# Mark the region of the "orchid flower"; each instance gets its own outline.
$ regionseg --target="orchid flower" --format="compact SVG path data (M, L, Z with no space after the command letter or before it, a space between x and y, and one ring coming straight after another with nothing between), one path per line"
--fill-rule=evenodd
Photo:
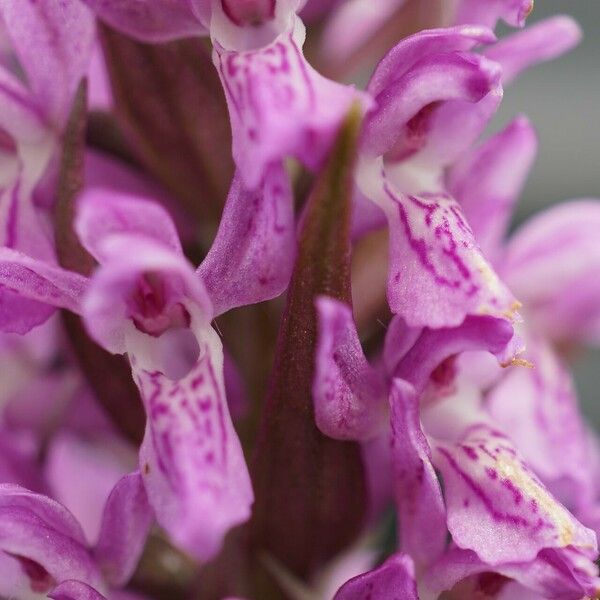
M36 599L40 598L101 600L106 597L116 597L113 593L128 582L141 554L152 519L140 475L137 471L120 479L113 489L105 505L98 542L92 549L88 546L79 523L65 507L52 499L13 484L0 484L0 593L5 597Z
M255 202L258 210L243 219L230 221L239 224L240 230L221 229L211 252L195 274L182 253L175 228L167 213L158 205L133 197L121 196L97 190L82 197L76 227L82 244L102 266L91 280L6 248L2 249L3 285L18 295L82 314L91 336L111 353L127 353L135 381L140 390L148 418L145 437L140 452L140 467L150 502L159 522L178 544L203 559L216 553L228 528L248 518L253 496L241 449L230 419L223 384L223 358L221 342L209 323L216 315L238 304L255 302L279 293L290 274L271 271L259 240L278 238L281 256L288 256L294 230L285 228L288 218L273 219L272 202L283 208L278 198L288 184L282 172L278 185L263 190L255 201L234 184L229 209ZM232 256L231 236L239 242ZM220 285L223 276L231 287Z

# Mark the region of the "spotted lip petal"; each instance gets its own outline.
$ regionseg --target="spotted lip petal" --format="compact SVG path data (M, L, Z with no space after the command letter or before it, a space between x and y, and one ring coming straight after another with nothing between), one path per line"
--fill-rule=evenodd
M213 304L215 316L223 313L232 308L264 301L277 296L285 290L292 272L296 241L292 191L286 171L278 164L268 168L261 186L255 191L246 190L239 174L234 177L217 235L208 254L197 271L205 285Z
M222 375L222 347L216 333L212 330L199 333L200 355L196 364L187 376L178 381L172 381L159 372L149 372L141 366L136 356L131 357L133 374L142 396L148 417L146 431L140 452L140 468L150 503L153 507L159 524L167 530L174 542L201 560L206 560L218 553L228 529L249 519L253 495L250 480L239 441L232 425L225 397Z
M387 290L388 302L393 313L401 315L410 327L428 326L434 328L457 326L469 315L485 315L510 318L518 306L513 296L500 280L481 252L457 202L451 196L440 194L418 197L408 196L398 192L388 179L382 167L377 173L377 164L361 174L359 183L364 193L377 202L386 213L390 232L390 267Z
M380 567L351 579L342 586L335 595L334 600L364 600L368 598L376 598L380 600L394 600L398 598L405 600L419 600L416 583L413 563L409 555L396 554L391 557Z
M233 156L247 187L253 189L259 186L269 165L293 155L313 169L320 165L333 140L338 128L352 103L357 100L367 103L366 97L351 88L325 79L308 64L302 53L305 31L300 19L294 18L293 28L280 34L273 42L256 50L228 51L215 42L213 57L226 94L233 132Z
M316 351L313 393L317 426L326 435L335 439L368 440L385 430L387 385L382 375L370 366L363 353L353 319L350 307L343 303L327 297L319 297L316 304L319 322L319 332Z
M557 502L524 462L508 438L486 425L474 425L466 431L460 442L455 445L436 443L433 450L434 464L442 473L448 517L448 528L457 547L474 550L482 561L492 566L504 563L533 561L542 550L573 548L585 553L596 553L597 546L595 533L581 525L566 508Z

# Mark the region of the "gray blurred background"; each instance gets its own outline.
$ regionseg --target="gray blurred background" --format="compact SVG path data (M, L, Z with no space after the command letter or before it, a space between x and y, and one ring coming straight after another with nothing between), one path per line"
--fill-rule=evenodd
M560 59L531 69L505 92L503 103L492 129L499 129L519 113L527 114L537 128L540 140L539 154L525 189L516 219L516 223L547 206L565 199L584 197L600 197L600 0L536 0L535 9L528 20L528 24L555 14L566 13L574 17L584 30L584 39L580 46ZM584 410L597 429L600 430L600 351L593 351L580 358L575 367L576 378Z

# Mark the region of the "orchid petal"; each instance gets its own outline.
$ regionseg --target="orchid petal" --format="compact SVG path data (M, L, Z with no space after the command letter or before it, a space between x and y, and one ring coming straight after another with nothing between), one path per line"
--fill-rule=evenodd
M497 64L473 54L466 54L454 52L431 55L417 62L404 76L397 79L376 96L376 107L369 116L365 124L365 151L374 156L382 155L391 150L396 144L401 143L403 148L402 154L412 150L414 133L409 122L424 108L436 102L455 101L477 103L498 85L501 73Z
M556 58L569 51L580 42L582 35L579 25L570 17L561 15L546 19L512 35L506 37L484 51L484 56L502 65L502 79L503 85L509 84L523 71L529 67Z
M129 0L83 0L87 5L103 20L116 29L134 38L148 42L164 42L179 38L206 34L208 29L196 18L188 0L140 0L133 2Z
M459 202L480 246L487 257L491 259L498 256L502 239L505 235L514 205L519 197L534 160L537 149L537 137L531 123L524 117L519 117L503 130L472 151L452 167L447 179L448 189Z
M433 328L457 326L469 315L486 315L509 318L518 307L513 296L500 280L482 254L457 202L447 195L435 195L419 198L398 193L381 170L378 174L376 164L371 167L372 171L361 174L360 184L363 192L380 205L386 213L390 231L390 267L387 290L388 301L392 312L401 315L410 327L428 326Z
M88 585L82 582L73 580L69 580L63 582L50 593L48 594L48 598L55 600L106 600L105 596L104 596Z
M559 205L543 212L528 221L512 236L502 261L502 273L509 286L518 294L528 312L529 321L535 329L558 341L580 341L597 344L600 340L600 246L598 235L600 224L600 202L596 200L578 200Z
M131 357L134 378L140 390L148 417L146 432L140 452L140 466L149 500L155 512L159 524L166 529L174 542L201 560L207 560L217 553L228 529L249 519L253 496L251 484L241 448L230 418L225 397L222 375L222 348L216 333L209 329L199 335L200 355L196 364L187 376L178 381L172 381L159 372L149 372L140 365L136 356Z
M501 433L485 425L475 425L466 431L459 444L454 445L437 443L434 448L434 464L442 472L448 516L448 528L456 544L461 548L474 550L481 559L492 566L509 562L523 562L532 560L544 549L563 549L570 546L586 552L595 552L597 547L595 533L582 525L552 496L524 462L510 441Z
M106 240L115 235L131 235L140 236L161 245L175 253L182 254L179 237L174 224L168 213L160 204L111 190L93 189L84 193L79 199L75 228L82 245L101 263L106 259L102 246Z
M296 244L292 192L287 174L282 167L274 166L268 169L261 187L254 191L246 190L239 174L235 176L224 211L216 238L208 254L198 269L198 273L205 285L213 304L215 317L233 308L264 301L280 295L288 285L292 270Z
M30 492L18 486L7 484L0 484L0 547L3 559L0 563L0 593L4 596L20 596L19 592L37 588L39 592L49 591L57 583L70 579L80 580L96 587L101 585L100 576L92 559L86 548L84 536L80 526L70 513L58 503L44 496ZM5 569L9 576L5 576Z
M454 547L449 550L437 563L433 564L425 575L423 589L434 598L442 591L452 589L456 597L476 597L480 594L488 595L492 593L499 600L542 600L546 598L560 598L566 600L580 600L583 596L592 597L597 594L598 584L597 569L590 559L573 548L543 550L534 560L530 561L508 563L492 566L480 559L474 552Z
M126 476L119 480L113 489L105 505L99 539L94 550L94 556L103 573L106 581L116 587L124 585L129 580L135 569L143 550L153 517L145 492L142 479L139 472L135 472Z
M573 381L565 366L547 343L542 339L530 337L527 344L527 357L534 365L534 369L514 369L508 372L487 396L486 406L497 426L508 432L526 461L553 494L567 506L574 509L595 499L596 477L591 464L587 429L580 413Z
M247 187L253 189L259 186L269 165L280 161L288 156L294 156L313 169L320 165L352 103L366 97L352 88L327 80L310 67L301 51L305 35L304 25L296 18L293 30L281 34L270 44L257 50L240 51L228 51L216 44L214 51L214 61L221 77L229 108L233 134L233 156Z
M419 600L417 590L413 563L409 555L395 554L379 567L373 570L353 578L344 584L335 595L334 600L364 600L368 598L376 598L380 600L394 600L398 598L405 600Z
M370 366L363 353L350 309L346 304L327 297L321 297L316 300L316 305L319 322L319 332L317 344L313 388L313 396L317 426L326 435L335 439L366 440L370 439L385 429L386 412L384 400L387 394L386 385L382 375Z
M426 30L405 38L387 53L377 66L368 84L368 92L375 98L396 81L402 77L417 63L425 58L440 54L445 54L453 52L465 52L471 50L475 45L493 43L496 39L492 31L488 27L466 26Z
M128 350L126 341L127 333L138 331L134 323L135 313L134 298L141 282L149 276L157 281L160 298L164 305L163 313L178 305L187 310L194 309L207 323L212 317L212 307L200 279L196 276L192 267L184 257L170 249L143 236L114 234L104 240L101 246L101 253L105 262L92 279L83 303L83 313L89 333L99 344L112 353L124 353ZM128 261L122 260L127 255Z
M396 378L392 384L390 396L392 435L391 442L395 493L398 512L400 545L402 551L410 555L418 567L423 566L437 559L444 550L447 535L445 507L440 486L431 461L431 451L420 424L418 399L412 386Z
M464 23L473 24L481 24L494 28L500 18L509 25L516 27L523 27L526 19L533 9L534 4L533 0L459 0L459 6L455 21L458 24Z
M79 314L81 308L80 303L87 286L87 280L79 275L35 259L9 248L0 248L0 295L2 307L0 314L0 327L2 331L24 333L48 319L55 307L65 308Z
M46 0L42 2L27 0L16 3L11 0L1 0L0 5L0 14L6 26L21 64L26 74L28 82L38 104L51 121L62 125L66 120L70 110L72 100L80 81L87 69L95 39L95 23L92 12L78 0Z

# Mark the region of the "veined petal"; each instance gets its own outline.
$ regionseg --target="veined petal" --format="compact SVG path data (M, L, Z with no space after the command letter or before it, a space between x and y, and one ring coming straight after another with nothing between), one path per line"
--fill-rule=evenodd
M433 29L417 33L404 39L388 52L377 66L368 84L368 91L374 98L397 80L404 76L417 62L437 54L444 54L454 52L465 52L480 44L485 44L495 42L496 38L492 31L486 27L469 25L456 27Z
M528 464L557 498L575 512L581 505L594 502L597 483L592 461L590 457L588 431L580 413L573 381L565 366L547 343L540 338L531 335L527 341L527 357L535 367L531 369L511 369L486 397L486 406L495 423L504 431L508 432Z
M513 208L521 192L537 152L537 137L532 126L526 117L518 117L503 130L472 151L453 166L447 177L448 190L459 202L480 246L487 257L493 259L498 257L501 243L506 232Z
M533 560L542 550L572 547L584 552L596 553L597 545L595 533L582 525L548 491L523 461L510 440L502 434L486 425L474 425L466 431L462 439L455 445L437 443L434 447L434 463L443 475L449 530L457 546L475 551L481 560L492 566L510 562L524 562Z
M327 80L311 68L301 52L306 30L297 17L292 29L281 34L270 44L257 50L229 51L216 44L213 56L227 97L233 133L233 155L246 186L252 189L260 185L268 166L288 156L294 156L313 169L320 165L352 103L359 100L367 104L366 96L350 87Z
M412 66L402 77L397 78L387 86L375 97L376 107L370 114L365 124L364 144L366 152L373 156L380 156L391 150L395 154L404 154L420 150L413 138L422 132L415 133L415 125L409 122L422 110L435 102L456 101L476 103L489 94L498 84L501 73L498 64L474 54L453 52L436 54L425 57ZM395 146L399 144L403 147L400 151Z
M508 284L520 298L528 313L529 322L536 330L555 340L570 341L580 341L597 344L600 339L600 242L598 235L600 224L600 200L578 200L561 204L537 215L525 223L511 238L501 264L501 272Z
M502 81L505 86L513 81L520 73L529 67L556 58L569 51L580 42L582 35L580 27L571 17L562 15L549 18L528 27L522 31L513 34L504 38L499 42L484 50L484 55L502 66Z
M131 195L107 189L95 189L87 190L79 199L75 228L82 245L101 263L107 258L103 252L103 243L113 235L131 235L143 237L176 253L183 254L177 231L169 214L160 204Z
M400 379L395 379L391 387L390 400L392 436L391 446L395 495L399 521L400 549L412 557L418 568L422 568L434 561L441 555L446 544L447 531L446 524L446 513L440 485L431 461L431 451L427 440L421 428L418 398L413 387Z
M125 585L135 570L143 549L153 518L140 473L136 471L120 479L112 491L105 505L99 538L94 551L94 558L101 569L105 579L110 585L117 587Z
M2 557L0 561L0 594L9 597L19 597L32 591L47 593L58 583L71 579L82 581L100 589L102 585L100 575L86 547L82 530L71 514L58 503L42 495L33 493L16 485L0 484L0 546Z
M11 0L1 0L0 5L0 13L36 101L50 121L62 126L66 120L79 82L86 72L95 40L95 24L93 13L78 0L45 0L41 2L26 0L16 3Z
M81 300L89 282L82 276L33 258L9 248L0 248L0 280L3 309L0 313L0 328L6 332L24 333L48 319L55 307L65 308L77 313L81 312Z
M394 600L398 598L405 600L419 600L416 584L413 562L408 555L395 554L379 567L373 570L353 578L344 584L335 595L334 600L363 600L370 598L381 600Z
M313 389L313 396L317 426L324 434L337 439L368 440L385 430L387 385L382 375L370 366L363 353L353 319L350 307L343 303L328 297L319 297L316 303L319 322L319 330L316 353Z
M294 262L296 241L292 191L287 173L280 165L273 165L267 169L264 180L259 188L253 191L246 189L239 174L235 176L221 220L218 233L208 254L199 267L197 272L206 287L213 304L215 316L223 313L232 308L264 301L277 296L283 292L289 282Z
M47 597L53 600L106 600L105 596L104 596L88 585L80 581L69 580L62 583L49 593Z
M443 194L419 197L407 196L398 192L386 176L380 162L375 161L359 171L359 185L365 194L382 207L388 219L390 234L390 268L387 291L391 311L402 316L409 326L435 328L457 326L469 315L485 315L510 318L518 306L513 296L500 280L481 252L457 202L451 197Z
M458 10L455 19L456 24L482 24L493 29L501 18L506 23L515 27L523 27L526 19L533 9L534 4L533 0L459 0Z
M149 372L140 366L135 356L131 356L132 370L143 399L148 417L146 432L140 452L140 468L150 503L154 510L159 524L166 529L174 542L201 560L207 560L217 553L228 530L248 519L253 498L251 484L241 447L231 421L225 397L222 370L223 357L221 343L214 331L207 329L198 338L200 353L197 363L187 376L178 381L172 381L159 372Z
M113 27L139 40L150 42L164 42L183 37L207 34L207 29L195 16L188 0L138 0L133 2L129 0L83 0L99 17Z

